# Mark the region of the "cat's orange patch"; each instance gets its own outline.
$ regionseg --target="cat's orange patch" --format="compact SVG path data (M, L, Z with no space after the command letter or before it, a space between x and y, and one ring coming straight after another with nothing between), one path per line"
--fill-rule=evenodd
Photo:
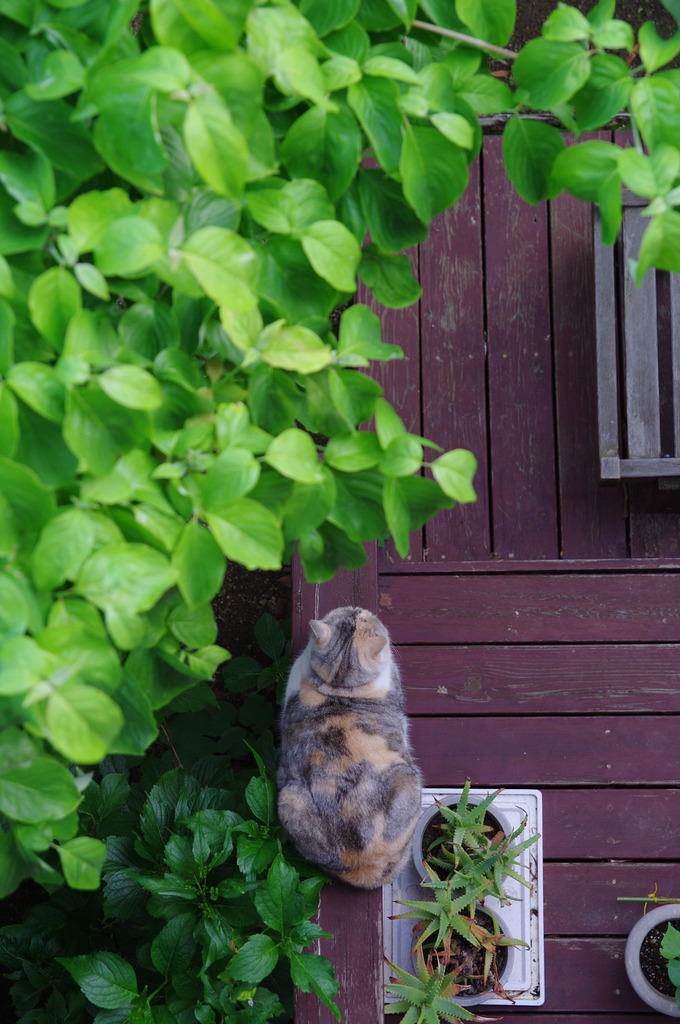
M317 706L324 703L325 697L313 685L307 676L302 676L299 692L299 698L302 704L306 706Z
M353 762L368 761L378 769L385 769L395 764L403 762L403 757L395 751L389 749L383 737L376 734L368 734L357 728L349 728L346 733L346 744Z
M310 756L309 761L310 764L315 767L318 767L322 765L324 761L324 754L320 751L316 751Z
M409 843L413 828L409 827L406 832L392 840L386 840L383 835L384 823L384 814L378 813L375 822L376 826L374 836L363 850L344 850L341 855L342 859L348 870L341 875L346 882L364 888L372 888L382 884L385 874L390 866L400 862L405 846Z

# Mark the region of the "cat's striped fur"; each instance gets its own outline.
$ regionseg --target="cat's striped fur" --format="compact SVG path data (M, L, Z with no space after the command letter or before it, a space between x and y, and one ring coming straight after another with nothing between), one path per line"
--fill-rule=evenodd
M385 627L369 610L347 607L330 611L323 620L312 620L309 644L291 667L281 725L282 732L278 806L281 824L303 856L352 885L368 889L379 887L396 876L408 856L410 840L420 811L421 779L409 749L401 683Z

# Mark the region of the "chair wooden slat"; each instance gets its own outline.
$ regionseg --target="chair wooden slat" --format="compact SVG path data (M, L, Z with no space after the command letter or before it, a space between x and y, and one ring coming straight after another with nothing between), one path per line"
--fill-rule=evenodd
M648 223L635 209L624 209L623 222L623 317L625 372L625 384L628 456L632 458L658 458L660 454L660 414L658 360L656 282L654 272L649 272L638 289L628 269L629 260L637 258L643 235Z
M671 273L670 278L671 338L673 382L672 386L674 423L674 452L676 456L680 455L680 274Z
M618 478L619 436L617 345L616 328L616 297L614 255L613 248L601 245L601 218L598 207L594 209L594 229L595 236L594 257L595 298L596 306L596 344L597 360L599 452L601 463L601 474L603 478ZM614 458L617 465L611 465Z

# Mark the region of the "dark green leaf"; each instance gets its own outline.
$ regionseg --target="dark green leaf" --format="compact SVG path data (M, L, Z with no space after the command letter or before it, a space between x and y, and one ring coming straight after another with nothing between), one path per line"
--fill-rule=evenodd
M519 194L528 202L535 204L552 195L551 188L551 178L554 162L566 146L558 129L538 121L522 118L515 116L507 123L503 136L503 152L507 173Z
M150 949L151 959L155 967L164 977L169 978L175 975L180 975L189 970L196 948L196 943L192 934L197 920L193 913L185 913L172 918L153 939Z
M516 7L515 0L456 0L455 7L456 14L471 31L474 36L498 45L505 46L512 34L515 21Z
M92 145L91 137L85 126L72 120L73 108L63 100L33 101L24 90L13 94L5 103L5 113L8 126L14 135L33 149L39 150L50 160L52 164L75 183L84 182L102 169L102 164Z
M351 540L362 541L384 538L388 532L382 505L382 478L378 473L370 472L348 474L340 474L335 477L336 485L336 501L334 507L328 517L329 521L342 529Z
M377 170L366 170L362 169L359 176L361 204L373 240L384 252L393 253L416 244L427 236L427 228L405 201L400 185Z
M193 519L186 524L181 537L172 554L171 562L178 574L178 585L182 595L190 607L200 606L214 597L222 584L225 570L225 561L214 539L206 528Z
M352 115L345 108L333 113L317 106L310 109L294 122L287 134L282 146L282 155L289 173L298 178L311 178L320 181L333 201L337 199L351 184L359 164L361 149L361 134Z
M227 969L232 977L257 985L262 981L274 970L279 958L279 951L271 937L264 934L257 934L250 937L229 963Z
M590 71L588 52L578 43L551 42L543 37L529 41L521 50L513 65L513 75L518 86L527 96L528 101L534 108L545 109L568 100L586 84Z
M591 59L591 71L588 82L571 98L580 132L590 131L604 125L625 107L633 84L628 65L618 57L611 55L597 55Z
M388 79L368 77L349 87L348 94L348 101L373 146L377 160L387 173L395 172L399 164L402 139L402 117L397 106L399 92L396 84Z
M68 394L63 430L67 444L92 472L98 475L104 475L110 472L121 453L131 450L145 437L149 425L146 413L124 408L104 394L98 386L93 384L84 389L73 390Z
M324 523L319 528L309 532L307 536L300 539L299 552L306 578L311 582L323 582L331 578L340 566L351 570L359 568L366 563L366 553L362 544L351 540L344 531L330 523Z
M96 1006L106 1009L115 1009L129 1005L138 993L137 983L133 967L117 954L105 951L99 951L94 953L68 958L57 958L73 977L87 998Z
M333 968L329 961L324 957L317 954L292 952L290 956L291 960L291 977L295 985L304 992L314 991L324 1004L329 1007L339 1022L341 1018L340 1012L332 997L337 994L338 987Z
M108 88L100 102L100 114L95 122L93 136L95 148L108 165L125 179L143 190L154 194L162 192L162 173L168 162L157 128L157 103L155 93L145 83L136 83L122 74L117 78L114 74L107 76Z
M405 134L399 169L403 184L404 194L421 221L428 224L436 214L450 207L462 194L466 187L468 179L467 162L464 151L441 136L435 129L410 125Z

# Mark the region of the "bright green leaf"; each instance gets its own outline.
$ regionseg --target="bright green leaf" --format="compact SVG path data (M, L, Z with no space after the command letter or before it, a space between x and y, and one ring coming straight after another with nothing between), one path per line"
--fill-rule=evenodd
M445 493L460 503L467 503L477 500L472 483L477 466L477 461L472 453L463 449L456 449L445 453L428 465L435 479Z
M164 555L146 545L132 543L107 545L86 559L76 580L76 590L98 607L104 609L111 608L132 613L147 611L152 608L163 594L176 582L177 573Z
M57 846L62 869L67 883L71 888L82 890L95 890L99 888L101 872L106 858L106 847L101 841L85 836L79 836Z
M236 199L240 197L245 186L248 164L248 147L243 135L235 126L227 108L216 103L194 101L189 106L184 120L183 131L185 145L192 162L207 185L220 195Z
M73 777L66 767L50 757L38 757L29 765L13 767L0 773L0 810L11 819L24 822L39 822L50 818L59 819L73 812L82 800Z
M322 467L315 444L309 434L297 428L291 428L279 434L270 444L264 457L265 461L285 477L307 484L321 483L323 479Z
M28 306L33 324L54 350L60 351L63 344L65 332L70 320L81 309L81 290L71 273L63 267L52 267L34 279L28 295Z
M171 562L178 575L178 586L183 597L190 607L195 607L213 599L222 585L225 572L225 564L223 556L209 531L192 518L186 525L172 555Z
M103 275L133 277L149 269L165 253L161 235L155 224L143 217L129 216L115 221L104 227L98 237L94 252L96 266Z
M283 538L277 519L269 510L252 499L243 498L222 511L219 516L208 512L206 519L220 548L227 557L244 565L249 569L280 569L283 550Z
M159 407L164 399L160 383L147 371L140 367L129 365L120 365L111 368L98 376L97 380L104 393L115 402L128 408L151 411Z

